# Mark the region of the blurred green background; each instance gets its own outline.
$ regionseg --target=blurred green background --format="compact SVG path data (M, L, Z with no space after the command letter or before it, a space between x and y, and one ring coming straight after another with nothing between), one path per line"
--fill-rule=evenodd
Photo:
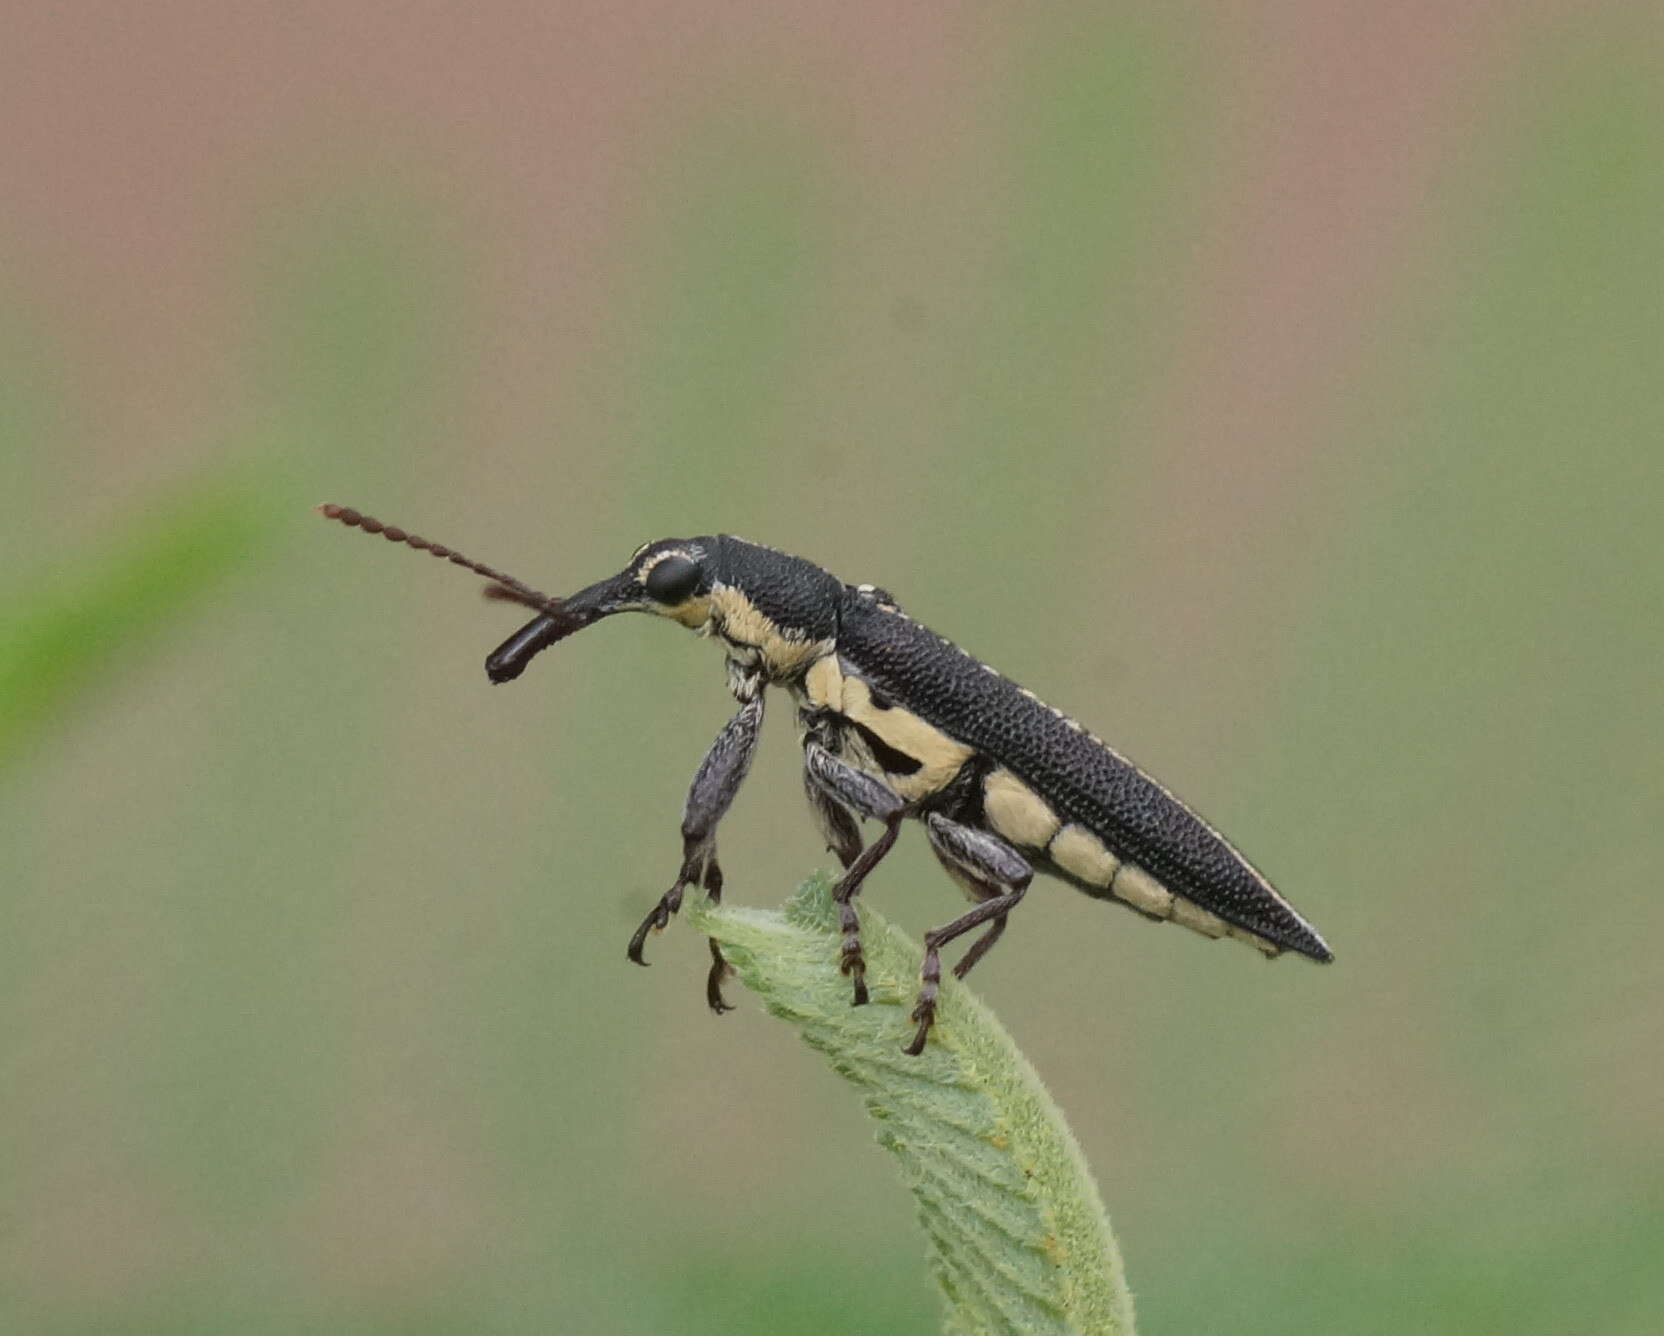
M563 646L512 687L489 689L480 660L518 620L457 572L319 523L313 502L357 504L558 592L611 572L649 536L735 531L893 589L908 609L1115 740L1221 823L1326 932L1340 959L1325 971L1154 927L1049 886L977 980L1068 1109L1116 1220L1147 1333L1654 1333L1664 1328L1664 988L1659 971L1664 613L1664 25L1651 5L736 6L608 5L10 6L0 81L0 1329L9 1332L929 1332L937 1314L909 1207L852 1096L754 1002L719 1024L702 1007L703 944L673 930L645 973L624 964L624 938L673 873L684 785L728 709L716 654L666 625L626 618ZM798 792L790 718L777 708L755 776L723 830L732 898L772 904L821 858ZM914 836L869 891L916 932L959 903Z

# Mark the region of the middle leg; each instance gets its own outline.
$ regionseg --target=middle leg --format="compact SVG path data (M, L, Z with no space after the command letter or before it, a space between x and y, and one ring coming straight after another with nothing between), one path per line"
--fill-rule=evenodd
M859 915L853 902L868 875L894 846L907 805L889 786L833 755L821 743L811 738L805 742L805 783L821 790L839 807L883 822L885 829L876 841L864 850L850 849L854 854L832 895L839 908L843 943L839 970L853 979L852 1005L864 1005L870 1000L865 981L865 963L860 941Z
M803 776L804 789L814 820L826 843L827 849L837 857L843 870L850 868L863 851L864 842L856 819L848 807L834 797L812 775L806 766Z

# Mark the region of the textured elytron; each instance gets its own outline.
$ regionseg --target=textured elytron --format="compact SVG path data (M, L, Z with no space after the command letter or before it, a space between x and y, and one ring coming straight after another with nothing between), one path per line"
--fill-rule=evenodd
M1045 795L1063 818L1095 834L1117 858L1135 863L1177 894L1228 921L1278 944L1325 962L1333 957L1326 944L1225 839L1153 780L1084 730L923 626L846 587L843 594L837 640L839 653L876 687L906 701L908 709L979 752L996 758L1032 789Z

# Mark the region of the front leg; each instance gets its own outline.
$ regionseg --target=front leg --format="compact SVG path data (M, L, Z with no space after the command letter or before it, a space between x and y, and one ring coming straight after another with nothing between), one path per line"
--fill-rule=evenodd
M864 977L865 965L860 940L859 917L853 901L867 876L895 844L906 809L905 801L881 781L836 758L815 739L805 741L805 782L823 791L838 804L861 815L883 821L885 829L878 839L849 863L832 896L839 909L843 944L839 970L853 978L853 1005L864 1005L869 999Z
M644 966L643 949L648 932L662 930L680 908L686 887L702 885L711 899L721 899L722 873L716 857L716 828L750 769L763 718L764 696L759 690L723 728L696 771L685 804L682 824L683 858L676 880L632 936L626 953L629 959ZM727 967L714 940L711 944L713 961L707 984L707 1002L718 1015L729 1009L719 989Z

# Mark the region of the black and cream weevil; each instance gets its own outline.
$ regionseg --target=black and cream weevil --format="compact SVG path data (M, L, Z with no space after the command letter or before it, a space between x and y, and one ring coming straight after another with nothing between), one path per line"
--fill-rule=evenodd
M853 1004L867 1002L856 896L909 817L921 821L933 852L974 906L926 936L909 1054L922 1053L934 1019L942 947L974 929L983 928L953 970L961 979L995 945L1038 870L1153 919L1176 922L1209 937L1233 937L1273 958L1287 948L1323 963L1333 955L1321 936L1222 835L1158 783L1074 721L903 613L887 592L870 585L850 586L806 560L728 535L651 541L637 549L621 572L559 600L451 550L342 506L324 505L324 516L432 553L486 577L489 595L532 607L538 614L488 656L485 669L494 684L514 680L537 653L600 619L621 612L654 612L716 641L725 654L728 688L740 705L695 772L682 817L683 858L674 882L632 936L626 955L640 964L647 934L665 928L690 886L718 899L724 882L716 854L716 828L748 772L762 724L766 686L784 687L796 706L809 807L844 872L833 893L841 914L841 970L853 980ZM727 968L714 940L706 1001L718 1013L728 1009L719 988ZM865 847L857 821L880 822L881 834Z

